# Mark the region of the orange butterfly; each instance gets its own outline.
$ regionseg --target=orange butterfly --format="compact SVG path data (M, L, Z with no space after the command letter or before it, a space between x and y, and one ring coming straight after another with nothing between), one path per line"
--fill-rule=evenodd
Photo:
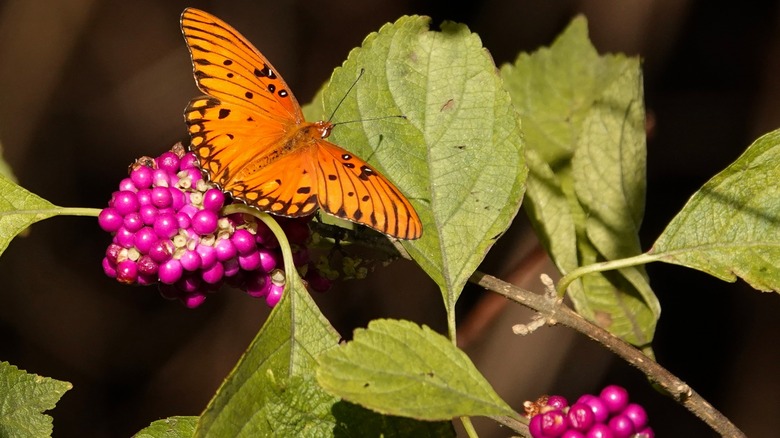
M412 205L392 183L364 161L338 146L325 140L330 134L333 126L329 121L305 122L300 106L285 82L266 58L249 42L229 25L209 13L187 7L181 16L181 27L189 49L198 88L207 95L192 100L185 111L185 118L191 138L191 148L211 180L233 196L266 212L289 217L305 216L314 212L318 207L335 216L368 226L383 233L401 239L418 239L422 232L422 224Z

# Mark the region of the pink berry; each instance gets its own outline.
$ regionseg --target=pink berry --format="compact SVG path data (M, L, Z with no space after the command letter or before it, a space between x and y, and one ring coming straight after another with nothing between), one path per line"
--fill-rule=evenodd
M133 244L136 248L142 254L148 254L154 244L158 242L158 237L152 228L148 227L143 227L134 233Z
M187 229L191 227L191 218L185 213L181 211L180 211L175 214L177 220L178 228L181 229Z
M269 273L277 267L278 263L278 258L276 253L265 248L261 248L256 251L260 258L260 268L264 271Z
M635 430L633 423L626 415L619 414L609 419L608 425L612 431L614 438L627 438L634 434Z
M610 413L614 414L623 410L627 406L629 401L628 392L625 388L617 385L610 385L601 390L600 396Z
M111 263L115 265L117 263L119 255L123 248L123 247L115 243L111 243L107 248L105 253L106 257Z
M622 414L629 418L634 425L635 429L639 430L643 428L647 425L648 421L648 417L644 408L636 403L630 403L623 409Z
M175 248L173 244L170 240L164 239L163 240L159 240L153 244L152 244L148 253L151 258L158 264L164 263L170 259L172 255Z
M170 173L174 173L179 169L180 160L173 152L167 151L162 154L155 160L158 168Z
M604 423L607 419L609 415L609 412L603 400L598 397L588 394L582 396L578 399L577 403L583 403L589 406L595 415L595 419L597 423Z
M125 248L131 248L134 244L134 234L122 226L117 231L114 237L114 241L118 244Z
M246 271L253 271L261 267L261 258L260 253L256 251L246 255L239 255L238 260L240 268Z
M586 438L614 438L612 430L606 424L600 423L596 423L591 429L586 432Z
M217 258L220 261L225 261L231 259L235 257L237 252L234 245L230 239L221 239L217 241L215 246Z
M178 222L174 214L170 213L160 213L157 217L153 225L154 230L160 239L171 239L178 231Z
M140 275L152 276L157 274L159 267L157 263L153 261L151 257L147 255L142 255L137 262L137 266L139 274Z
M271 285L267 295L266 296L266 302L269 307L275 307L281 299L283 294L284 286L280 286L271 282Z
M149 188L152 183L152 176L153 170L146 166L139 166L139 167L130 172L130 178L134 184L138 189L142 189Z
M202 293L194 293L181 298L180 298L183 303L186 307L191 309L199 307L206 299L206 295Z
M134 192L126 191L119 191L114 198L114 202L113 206L120 215L124 216L130 213L138 211L140 205L136 196Z
M210 268L215 264L217 260L216 249L212 246L207 245L203 244L197 244L196 250L201 257L201 266L203 270Z
M198 166L198 162L197 158L194 153L189 152L182 157L179 165L179 169L183 170L191 168L195 168Z
M109 207L101 211L98 217L98 223L100 227L104 230L108 232L116 232L123 224L123 217L115 208Z
M246 293L252 297L259 298L266 296L270 290L272 284L269 276L264 273L259 273L250 276L247 280L245 286Z
M120 181L119 187L120 191L128 191L133 192L137 191L137 189L135 185L131 179L129 178L125 178Z
M102 267L104 271L105 274L110 278L116 278L117 275L116 264L115 262L111 262L107 257L104 257L102 261Z
M240 270L240 266L239 262L237 258L233 258L223 262L224 268L224 275L227 277L232 277L236 275Z
M194 250L186 250L179 259L184 270L191 271L195 271L201 267L201 258L199 253Z
M554 396L549 396L547 402L547 406L557 409L562 409L568 406L568 401L563 396L557 395L552 395Z
M254 235L248 231L244 229L236 229L231 239L238 253L242 255L247 255L256 251L257 245L256 247L255 239Z
M145 188L139 190L136 194L137 199L140 206L151 206L152 202L152 195L151 197L152 192L150 188Z
M585 436L582 432L572 429L570 429L566 431L559 437L562 438L585 438Z
M170 180L169 173L162 169L159 168L153 171L153 186L158 187L168 187L170 184Z
M541 431L543 435L551 437L558 437L570 427L565 416L561 410L553 410L541 414Z
M201 276L203 280L207 283L212 284L216 284L221 281L224 277L224 267L221 262L216 262L210 268L202 270Z
M167 208L172 206L173 199L170 191L168 187L154 187L151 193L151 197L152 205L158 208Z
M206 191L203 198L203 207L204 209L216 212L220 210L224 204L225 200L225 195L221 190L212 188Z
M201 210L192 217L191 226L194 231L201 235L210 234L216 231L218 224L218 217L215 212L208 210Z
M150 205L142 205L139 209L139 213L141 217L142 221L144 225L153 225L158 213L158 211L154 206Z
M567 418L572 428L581 431L587 431L595 422L595 415L589 405L582 403L576 403L571 406L567 414Z
M116 277L117 281L127 284L132 284L136 282L138 274L136 262L128 259L117 263L116 270Z
M180 261L172 258L159 266L158 276L161 282L167 284L172 284L178 281L182 276L183 272L183 268Z
M134 212L126 215L123 220L123 225L128 231L133 232L137 232L143 226L143 222L141 216L138 212Z
M185 206L186 202L186 196L182 191L175 187L169 187L169 191L171 195L172 202L171 204L174 210L179 210Z

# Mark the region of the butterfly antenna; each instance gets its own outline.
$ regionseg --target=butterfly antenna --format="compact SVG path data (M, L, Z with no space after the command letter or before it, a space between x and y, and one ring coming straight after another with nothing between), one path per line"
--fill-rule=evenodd
M361 68L358 76L341 99L333 111L331 115L328 119L328 121L331 121L338 110L352 90L356 85L363 75L366 69Z

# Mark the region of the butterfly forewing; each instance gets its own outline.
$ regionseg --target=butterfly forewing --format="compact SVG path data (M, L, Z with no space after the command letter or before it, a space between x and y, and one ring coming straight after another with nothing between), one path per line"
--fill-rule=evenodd
M265 57L239 33L226 23L210 14L189 7L183 13L181 19L182 31L190 51L194 74L199 88L205 93L223 101L245 106L272 119L304 121L300 107L288 86Z
M403 239L415 239L421 237L422 227L419 217L410 203L392 183L362 160L343 149L325 140L333 126L328 122L309 123L304 120L301 109L287 85L264 56L230 26L206 12L188 8L182 13L181 24L183 33L190 50L195 78L199 88L209 96L193 99L185 111L185 119L192 139L190 148L195 154L208 178L236 198L267 212L292 217L308 215L320 208L333 215L371 227L388 235Z
M197 156L202 168L207 171L212 181L220 185L223 189L232 191L231 186L244 174L276 159L279 152L276 147L289 129L288 125L273 121L259 121L254 113L248 112L246 108L221 102L217 99L205 97L192 100L185 111L185 119L192 139L190 148Z

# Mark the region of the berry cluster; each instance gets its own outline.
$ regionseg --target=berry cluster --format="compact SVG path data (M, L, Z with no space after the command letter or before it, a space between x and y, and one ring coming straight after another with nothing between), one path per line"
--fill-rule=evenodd
M587 394L580 397L577 402L569 406L567 400L561 396L544 396L535 402L525 402L526 414L530 417L529 428L532 437L537 438L653 438L655 433L648 425L648 417L643 407L635 403L629 403L628 391L619 385L609 385L602 390L599 396Z
M101 211L98 220L100 227L113 235L113 241L108 247L102 263L104 272L121 283L147 285L159 282L162 295L167 298L181 300L187 307L194 308L203 303L208 292L215 291L225 282L244 290L253 297L264 298L269 306L274 306L280 300L285 280L281 253L276 238L267 226L252 216L237 214L223 216L220 212L226 201L225 194L204 180L194 154L186 153L180 144L156 158L143 157L130 166L129 176L120 182L118 191L114 192L107 208ZM310 261L306 245L309 238L308 222L310 217L298 219L278 219L294 250L293 257L296 266L305 266Z

